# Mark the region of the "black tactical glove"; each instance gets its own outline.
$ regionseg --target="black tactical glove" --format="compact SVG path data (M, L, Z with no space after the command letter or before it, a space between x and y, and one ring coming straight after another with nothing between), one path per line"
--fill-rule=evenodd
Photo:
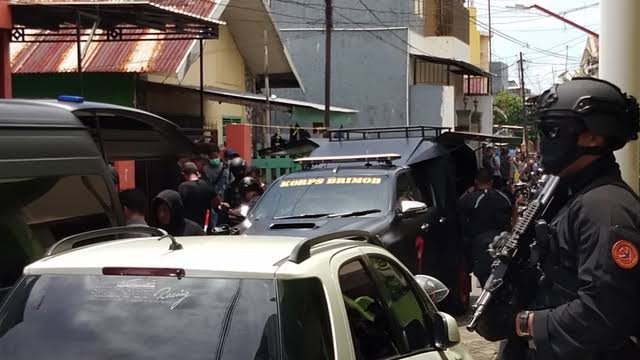
M477 333L485 339L492 342L498 341L510 338L516 337L516 329L515 331L516 318L519 311L516 307L510 304L502 304L494 303L492 306L488 308L479 320L476 330Z
M487 250L491 257L495 258L499 249L503 246L502 245L506 243L506 242L509 238L511 234L508 232L503 232L498 235L494 237L493 241L489 245Z

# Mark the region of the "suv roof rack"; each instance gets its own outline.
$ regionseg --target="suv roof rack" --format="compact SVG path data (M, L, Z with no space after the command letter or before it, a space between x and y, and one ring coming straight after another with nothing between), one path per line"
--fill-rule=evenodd
M366 128L330 129L326 132L330 134L329 141L343 141L356 140L379 139L383 139L382 134L391 135L396 135L394 136L388 136L383 138L402 138L419 137L423 138L428 137L439 137L443 132L452 130L448 127L427 126L419 125L412 125L410 126L371 127Z
M312 247L320 244L334 240L343 239L366 241L372 244L381 245L381 242L378 236L366 231L358 230L345 230L322 235L303 240L295 246L288 259L290 261L299 264L303 262L311 257L310 251Z
M79 242L102 237L115 235L138 234L144 234L152 236L157 236L161 237L168 236L168 233L164 230L147 226L122 226L120 227L115 227L95 230L81 233L64 238L54 244L46 251L45 256L49 256L73 249L73 246ZM104 240L108 242L112 240Z
M294 162L305 164L339 163L362 162L366 162L375 161L386 164L390 165L394 159L395 160L400 159L402 156L396 153L389 153L385 154L356 155L334 156L307 157L295 159Z

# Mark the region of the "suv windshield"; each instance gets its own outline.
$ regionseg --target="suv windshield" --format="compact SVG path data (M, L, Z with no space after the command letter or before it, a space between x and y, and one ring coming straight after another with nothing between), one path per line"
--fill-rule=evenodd
M270 280L207 278L134 277L83 275L66 276L29 276L24 278L0 311L0 352L4 358L15 360L40 360L121 359L125 360L178 359L184 360L199 359L281 359L280 348L288 355L298 351L295 346L306 338L326 339L324 351L316 347L315 359L332 359L331 339L323 296L313 302L317 317L307 318L311 312L307 307L289 306L290 310L279 315L287 321L280 323L276 301L276 281ZM278 290L284 294L298 294L296 303L308 303L303 298L311 285L317 289L319 285L300 284L296 281L282 281ZM295 344L284 340L284 346L280 346L280 331L285 334L296 334ZM303 320L311 320L315 327L293 328Z
M304 217L318 217L336 214L346 214L364 212L361 216L380 216L380 214L388 211L390 204L391 189L387 175L377 175L375 176L331 176L290 179L282 179L276 182L264 195L252 213L253 220Z

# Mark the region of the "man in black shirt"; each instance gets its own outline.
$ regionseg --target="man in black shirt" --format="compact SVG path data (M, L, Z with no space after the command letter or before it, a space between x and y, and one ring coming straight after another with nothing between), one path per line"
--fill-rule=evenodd
M198 177L198 170L196 164L189 162L184 164L182 171L185 181L179 185L178 190L183 202L184 210L184 217L197 223L201 226L205 225L206 212L211 209L216 198L215 190L205 181Z
M493 188L492 177L488 169L482 168L477 171L474 190L465 194L459 199L458 206L463 234L468 256L473 262L471 269L483 286L490 273L492 259L487 250L494 237L510 229L513 210L512 204L508 196L502 192Z

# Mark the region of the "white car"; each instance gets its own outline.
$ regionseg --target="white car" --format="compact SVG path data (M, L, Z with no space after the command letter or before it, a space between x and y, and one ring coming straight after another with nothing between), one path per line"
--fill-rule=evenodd
M0 355L10 360L149 359L238 359L387 359L464 360L472 359L462 345L455 319L438 311L429 296L441 299L444 295L437 280L420 275L417 280L387 251L366 241L367 233L348 231L312 239L258 236L222 236L171 238L158 229L140 227L105 229L77 235L63 240L50 249L47 257L25 268L24 275L9 292L0 308ZM110 241L96 240L124 232L151 236ZM77 247L86 241L94 244Z

